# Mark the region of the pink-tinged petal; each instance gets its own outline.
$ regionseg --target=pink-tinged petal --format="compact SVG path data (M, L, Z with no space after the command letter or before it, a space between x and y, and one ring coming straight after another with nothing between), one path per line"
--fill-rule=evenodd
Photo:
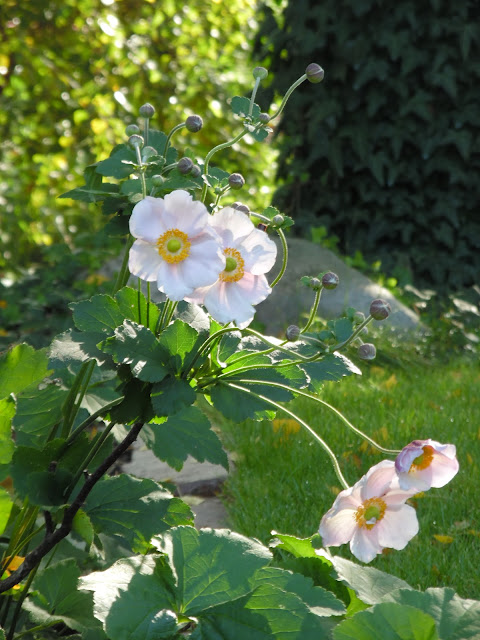
M366 475L364 476L365 480L361 490L361 495L362 501L374 497L382 497L391 487L393 482L396 481L396 474L394 461L384 460L370 468Z
M210 288L210 285L205 287L200 287L195 289L192 293L188 295L184 298L187 302L200 305L204 303L204 298L206 294Z
M182 271L179 267L179 264L170 264L162 260L157 276L157 286L160 291L163 291L168 298L174 301L178 301L182 300L188 295L192 293L193 288L185 284Z
M376 526L371 529L361 528L357 528L350 542L350 550L355 557L363 562L368 563L370 562L382 551L383 547L379 544L377 536Z
M149 282L157 280L157 275L163 261L158 252L157 248L153 245L139 239L134 242L129 253L129 270L131 274Z
M439 488L445 486L458 473L459 465L457 458L452 458L437 451L433 456L433 460L431 466L432 473L431 486L435 488Z
M221 237L222 241L223 247L237 248L243 241L255 228L249 217L243 213L230 207L225 207L211 216L210 224Z
M235 283L233 283L241 293L248 301L250 304L255 305L265 300L271 292L271 289L265 276L261 275L259 276L255 276L249 273L245 273L242 279Z
M214 284L218 280L219 274L225 269L225 257L217 242L205 233L192 240L190 251L190 255L179 265L181 269L186 283L191 287L192 291L197 288L204 287Z
M154 244L161 235L166 231L166 227L162 224L162 217L164 213L164 203L162 199L148 196L137 203L133 209L129 222L130 233L135 237Z
M456 456L456 447L452 444L442 444L429 438L428 440L416 440L402 449L395 462L395 466L399 477L399 484L402 489L411 489L415 488L419 491L425 491L432 487L442 487L450 481L458 472L459 466ZM418 458L419 462L415 463Z
M265 232L258 229L255 229L242 241L240 251L245 263L245 269L255 275L264 274L271 270L275 263L277 254L277 247L275 243Z
M344 509L338 512L334 512L331 508L323 517L320 524L319 530L324 546L339 546L350 541L354 535L357 529L357 524L355 518L356 509Z
M215 320L222 324L235 321L237 325L247 326L254 317L255 310L236 285L238 283L227 283L219 281L209 289L204 298L204 305Z
M193 237L201 233L209 222L209 214L204 204L198 201L194 201L191 195L187 191L181 190L176 190L165 196L164 200L165 204L165 212L163 217L164 223L168 229L176 228Z
M418 533L419 527L418 521L415 509L408 505L404 504L394 509L387 508L383 517L374 528L376 529L379 543L384 547L393 548L399 550L403 549L414 536Z

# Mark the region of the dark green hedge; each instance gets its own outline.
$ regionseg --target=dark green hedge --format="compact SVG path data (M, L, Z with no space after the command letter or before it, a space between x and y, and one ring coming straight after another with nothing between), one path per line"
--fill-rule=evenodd
M279 22L266 10L257 48L274 74L272 93L282 93L308 63L315 61L325 68L324 84L314 87L305 83L290 99L281 125L279 178L284 182L275 195L274 204L296 219L296 231L308 237L310 227L323 225L340 239L340 251L350 255L359 249L370 262L381 258L383 271L420 284L452 289L477 283L480 270L480 99L480 2L464 0L432 0L423 2L403 0L290 0ZM316 99L312 100L312 90L318 91Z

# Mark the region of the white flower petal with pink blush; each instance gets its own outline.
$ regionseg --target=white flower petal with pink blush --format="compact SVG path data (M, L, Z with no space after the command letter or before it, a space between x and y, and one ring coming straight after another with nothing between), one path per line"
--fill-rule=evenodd
M161 199L148 196L135 205L129 222L130 232L136 239L130 250L129 257L129 270L133 275L150 282L156 281L158 289L172 300L178 301L193 293L195 289L213 284L218 278L218 273L225 268L225 260L218 235L209 225L210 217L206 208L201 202L194 201L189 193L183 190L176 190Z
M415 440L401 450L395 461L395 467L399 477L399 484L402 489L408 490L415 489L419 491L425 491L432 487L439 488L447 484L457 473L459 469L459 465L456 455L456 447L452 444L442 444L430 439L425 440Z
M350 542L350 548L353 555L362 561L368 563L385 548L403 549L418 531L418 522L415 510L404 502L412 495L412 491L403 491L399 486L394 462L385 460L374 466L352 487L339 493L332 507L322 518L319 531L325 546L337 546Z
M211 226L221 239L226 264L218 274L218 281L210 286L197 289L187 300L204 305L213 318L223 324L234 321L240 329L249 325L254 316L255 310L254 306L266 299L271 292L265 274L274 266L277 250L276 245L265 232L255 228L252 222L245 214L230 207L226 207L213 215L211 219Z

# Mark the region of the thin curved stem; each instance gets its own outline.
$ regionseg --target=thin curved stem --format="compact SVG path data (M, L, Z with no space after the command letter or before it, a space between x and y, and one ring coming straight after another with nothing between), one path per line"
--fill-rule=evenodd
M331 351L336 351L347 346L360 334L364 327L368 325L373 319L373 318L370 314L355 330L349 338L341 343L339 343L331 348Z
M209 163L214 154L219 151L229 147L236 143L248 133L249 133L247 129L245 129L236 136L231 140L224 143L218 145L212 149L208 153L205 158L204 169L203 171L204 175L204 182L200 199L201 202L204 202L206 197L208 186L207 180L209 165Z
M233 383L223 383L227 386L229 386L259 399L269 404L279 410L284 412L295 420L308 431L311 436L318 442L330 458L336 474L340 482L344 489L348 489L349 486L340 469L338 461L334 453L327 444L309 425L293 412L280 404L262 395Z
M303 333L307 331L313 323L315 319L320 301L323 288L323 286L315 292L315 296L307 323L300 333Z
M171 139L174 133L179 130L185 127L185 122L184 122L177 125L171 130L167 136L164 149L163 155L166 161L166 158Z
M277 112L272 115L269 119L269 121L274 119L278 117L282 112L290 96L297 87L307 79L307 75L305 73L295 82L290 86L285 95Z

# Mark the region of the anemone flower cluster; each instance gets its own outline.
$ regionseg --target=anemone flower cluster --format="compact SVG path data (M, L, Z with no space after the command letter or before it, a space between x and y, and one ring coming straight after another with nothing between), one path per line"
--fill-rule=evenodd
M276 246L266 233L255 228L250 219L243 213L228 206L211 216L203 203L194 200L190 194L183 190L176 190L162 198L147 197L135 205L130 220L130 232L135 239L129 254L129 270L133 275L150 282L156 282L158 289L173 301L185 300L204 305L215 320L221 323L235 322L239 327L246 327L253 318L255 311L254 306L265 299L272 292L265 275L273 266L276 258Z
M415 509L405 502L419 491L425 491L432 487L442 487L455 476L459 468L454 444L445 445L429 439L413 441L403 449L394 461L385 460L372 467L355 485L339 493L332 507L322 518L319 531L325 546L338 546L349 542L352 554L360 560L367 563L386 548L403 549L418 532L419 527Z

